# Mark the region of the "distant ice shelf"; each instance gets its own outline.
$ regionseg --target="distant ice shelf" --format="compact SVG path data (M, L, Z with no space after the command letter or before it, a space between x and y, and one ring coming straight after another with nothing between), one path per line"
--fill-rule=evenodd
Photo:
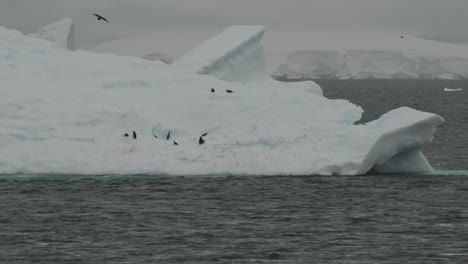
M410 36L401 37L396 35L368 34L353 34L355 35L331 36L316 36L317 41L305 50L300 50L289 53L283 63L274 71L273 75L280 78L315 78L338 79L373 79L377 78L412 79L468 79L468 46L447 43L423 39Z

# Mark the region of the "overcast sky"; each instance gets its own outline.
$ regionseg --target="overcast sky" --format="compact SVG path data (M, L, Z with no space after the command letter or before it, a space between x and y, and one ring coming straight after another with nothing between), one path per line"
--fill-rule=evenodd
M0 0L0 25L27 33L34 32L40 27L68 16L72 18L75 26L76 41L79 48L86 49L96 46L109 40L130 35L143 34L154 32L195 32L199 31L216 32L224 27L235 24L257 24L266 25L271 32L279 31L286 32L298 32L331 31L372 31L410 34L434 39L455 42L468 42L468 0ZM110 24L96 21L91 14L95 12L109 18Z

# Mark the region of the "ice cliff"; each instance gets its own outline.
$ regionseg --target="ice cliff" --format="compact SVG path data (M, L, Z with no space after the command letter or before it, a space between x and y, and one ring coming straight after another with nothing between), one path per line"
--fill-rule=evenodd
M345 100L329 100L322 96L322 89L315 82L282 83L267 78L264 71L262 49L259 42L265 28L256 26L235 26L205 42L171 65L147 61L143 59L78 51L72 52L60 49L52 44L0 27L0 155L0 173L134 174L200 175L297 175L364 174L371 170L383 172L427 172L433 170L421 152L423 146L431 142L436 127L444 121L440 116L407 108L397 109L368 124L354 125L361 117L362 109ZM137 139L122 136L133 131L137 132ZM204 132L206 141L202 146L197 141ZM170 130L171 139L165 139Z

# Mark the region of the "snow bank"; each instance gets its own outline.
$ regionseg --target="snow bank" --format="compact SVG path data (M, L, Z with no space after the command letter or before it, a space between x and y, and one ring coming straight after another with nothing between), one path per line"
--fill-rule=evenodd
M233 26L228 28L222 33L206 41L195 48L187 54L176 61L171 66L177 70L189 73L194 73L212 75L227 81L244 81L263 80L266 76L266 64L260 40L265 31L265 27L261 26Z
M263 59L258 41L264 28L243 26L230 28L171 66L136 58L92 53L82 51L70 52L60 49L48 42L35 39L0 27L0 148L0 173L134 174L201 175L221 174L246 175L262 175L363 174L370 170L404 172L426 172L432 170L420 151L422 146L431 141L436 126L444 120L440 116L407 108L397 109L366 125L353 125L362 116L362 109L345 100L329 100L323 97L321 88L313 82L283 83L260 77L261 68L256 70L256 81L249 82L239 74L239 68L250 63L261 66ZM133 131L137 133L137 140L122 136ZM208 133L202 146L198 140L203 133ZM196 50L204 54L196 64ZM223 80L231 78L242 82L231 82ZM164 140L170 130L171 140ZM225 93L228 88L234 93ZM220 47L212 50L208 47Z
M65 17L63 20L50 24L40 29L37 33L30 34L30 36L50 41L54 43L59 47L65 49L72 50L76 50L76 46L74 36L74 29L71 18Z
M347 35L341 38L328 36L324 37L317 36L317 43L312 44L305 50L298 50L287 55L286 61L277 68L273 75L283 77L296 78L300 77L309 78L333 78L346 79L353 78L357 79L376 78L417 78L428 79L432 78L453 79L468 78L468 46L452 44L422 39L409 36L379 35L374 36L358 34L354 36ZM323 41L327 40L326 45Z

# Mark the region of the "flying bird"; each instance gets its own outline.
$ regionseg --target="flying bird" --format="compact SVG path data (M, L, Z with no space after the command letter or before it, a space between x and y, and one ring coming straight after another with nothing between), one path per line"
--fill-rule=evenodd
M95 14L92 15L96 16L96 17L98 21L101 20L105 21L105 22L109 23L109 21L104 17L98 14L93 13Z

